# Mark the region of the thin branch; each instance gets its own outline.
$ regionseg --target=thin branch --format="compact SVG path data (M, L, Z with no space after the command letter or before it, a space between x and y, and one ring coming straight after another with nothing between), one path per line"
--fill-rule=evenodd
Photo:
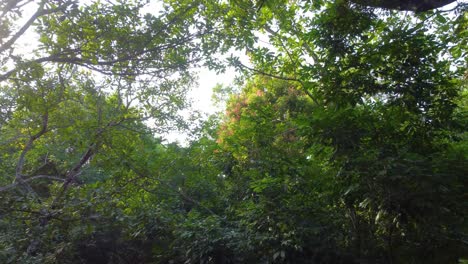
M95 66L114 66L116 63L123 62L133 61L137 63L145 61L154 61L154 59L150 58L146 60L142 58L137 58L146 54L159 52L177 47L182 43L188 42L194 39L210 33L211 32L201 32L196 34L190 35L182 39L178 39L175 43L157 46L152 48L144 48L140 51L117 59L109 60L93 61L77 57L64 57L65 53L56 54L32 60L21 64L26 65L30 63L58 62L74 64L106 75L133 76L150 73L150 72L137 73L133 72L121 72L117 73L113 71L99 68ZM57 8L43 11L42 12L38 11L28 22L33 21L30 23L26 23L23 27L25 31L37 17L62 10L72 3L72 1ZM0 47L0 53L9 48L24 32L19 32L4 45ZM171 26L184 17L182 16L176 16L167 22L166 27L161 28L156 34L156 35L165 30L169 30ZM0 82L7 80L7 79L19 69L16 67L0 75ZM78 54L84 50L76 49L74 50L68 50L65 52L72 54ZM197 6L195 4L189 6L180 13L184 14L188 12L193 8ZM168 70L165 66L163 70ZM186 63L190 63L193 61L189 61ZM12 42L9 45L8 42Z
M48 113L46 112L43 116L41 130L35 134L30 137L25 147L21 153L17 165L16 169L16 173L15 175L17 180L21 180L22 176L22 173L25 161L25 157L27 153L33 146L34 142L47 132L48 122Z
M142 62L154 62L154 59L138 58L148 53L161 52L176 47L179 43L175 43L168 45L163 45L144 50L131 56L126 56L121 58L110 60L91 61L91 60L78 57L65 57L68 53L76 54L84 51L81 50L67 50L66 52L58 54L53 54L49 56L31 60L21 64L25 65L37 63L53 62L60 63L66 63L81 66L105 75L109 75L127 77L134 77L138 75L158 73L179 67L178 63L174 66L165 65L152 72L152 71L147 70L143 72L138 72L139 70L137 65L134 70L116 72L111 69L101 68L97 66L115 66L115 64L123 62L135 62L135 66ZM17 71L19 67L16 67L0 75L0 82L6 80ZM201 60L197 58L192 60L188 60L185 64L195 63ZM183 40L184 41L192 40L195 36L192 36ZM153 67L148 67L149 69Z
M317 99L306 89L304 84L301 80L294 78L287 77L281 76L276 75L255 69L247 66L239 62L238 65L240 67L256 73L262 75L278 79L288 81L292 81L299 82L301 85L303 89L302 89L306 94L308 96L313 100L315 104L320 105Z
M23 0L12 0L7 2L6 2L2 9L2 13L0 15L0 19L4 18L4 17L7 13L13 11L11 10L17 9L18 4Z
M278 32L273 31L270 27L266 25L265 28L265 30L274 36L277 37L281 45L288 56L291 62L295 64L300 64L298 61L293 59L292 55L289 50L284 43L283 37L280 35L276 33ZM294 67L294 74L296 74L296 67Z
M23 183L25 183L41 179L46 179L63 182L64 180L64 179L57 176L45 175L37 175L28 178L24 178L22 179L22 183L18 182L15 182L6 186L4 186L0 187L0 192L6 191L14 188Z
M72 169L66 174L65 179L60 191L53 201L51 205L52 209L56 205L66 192L68 189L71 183L75 181L77 176L79 176L82 168L91 158L96 152L95 147L96 149L96 144L91 144L86 151Z
M10 48L28 29L39 17L50 14L55 13L62 10L67 7L71 3L65 4L56 8L45 10L43 9L46 2L47 1L43 1L38 8L35 14L33 14L29 20L4 44L0 47L0 53L1 53Z
M10 0L3 8L1 16L0 14L0 19L3 19L9 12L13 12L13 10L17 10L21 8L27 4L31 2L33 2L33 0L29 0L21 4L20 4L22 0Z
M21 153L17 164L15 176L15 182L13 183L21 184L25 187L30 194L37 198L38 197L34 190L32 188L27 182L24 178L22 174L26 158L26 154L32 149L34 142L42 136L47 132L48 122L48 113L46 110L46 112L43 116L41 130L37 133L31 136L25 147Z
M70 186L76 179L81 173L82 168L97 152L98 147L100 146L100 142L99 137L105 132L108 127L114 127L119 125L127 119L122 119L118 121L112 121L108 123L105 127L98 129L98 130L95 136L96 139L95 142L91 143L86 151L72 169L67 172L65 179L60 191L51 204L52 209L56 205L60 200L66 192Z
M246 67L248 66L242 65L243 66L249 69L268 76L275 78L286 80L296 81L300 83L303 88L303 90L306 94L309 97L319 106L318 101L305 87L304 83L300 80L291 78L292 79L284 79L284 77L281 77L270 74L253 69ZM265 26L264 29L273 36L276 36L279 40L284 49L289 57L292 62L294 60L293 59L290 53L287 48L284 44L282 38L278 33L273 30L268 26ZM301 47L305 48L309 55L313 58L314 62L314 63L318 61L319 61L318 57L312 50L309 45L305 42L303 42ZM293 32L297 34L297 30Z

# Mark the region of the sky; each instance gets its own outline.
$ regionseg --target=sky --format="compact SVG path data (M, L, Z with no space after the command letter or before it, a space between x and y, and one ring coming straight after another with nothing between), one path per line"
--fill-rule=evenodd
M193 108L208 114L212 114L219 110L213 103L212 98L213 93L212 88L217 84L222 84L223 86L227 86L232 85L236 74L233 69L228 69L225 73L221 74L216 74L216 72L208 70L207 68L200 68L198 71L198 75L199 79L198 83L193 86L191 92L189 93L189 97L193 102Z
M193 84L187 98L192 101L191 110L200 112L206 116L217 112L223 110L216 106L212 100L213 88L218 84L225 86L233 85L236 74L235 70L231 68L228 68L225 73L219 74L206 68L200 68L197 70L198 74L198 82ZM186 145L188 142L188 135L182 131L172 131L169 133L163 135L166 142L176 142L182 145Z

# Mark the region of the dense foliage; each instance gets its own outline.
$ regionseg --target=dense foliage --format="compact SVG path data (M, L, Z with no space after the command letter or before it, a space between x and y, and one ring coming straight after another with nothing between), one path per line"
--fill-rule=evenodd
M468 257L467 185L468 165L468 73L467 68L468 14L465 2L446 9L409 8L417 13L375 9L377 1L330 1L236 0L228 1L168 0L155 3L144 1L18 1L0 1L0 263L464 263ZM235 66L240 75L238 87L216 86L218 100L225 100L226 110L192 124L180 112L190 108L185 95L196 79L193 69L202 66L219 71ZM159 135L174 128L185 129L192 137L185 145L167 142Z

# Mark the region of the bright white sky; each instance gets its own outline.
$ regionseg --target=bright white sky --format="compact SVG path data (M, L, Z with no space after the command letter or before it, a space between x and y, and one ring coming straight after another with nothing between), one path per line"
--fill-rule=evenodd
M234 80L236 74L233 69L228 69L225 73L217 75L216 72L209 70L205 68L201 68L198 72L199 72L199 81L197 85L193 87L188 97L193 100L193 108L200 111L204 112L208 114L212 114L219 110L213 103L212 98L212 88L217 84L221 84L224 86L228 86L232 84Z
M236 75L235 71L231 68L227 69L225 73L217 75L216 72L208 70L207 68L202 68L198 70L198 75L199 79L197 84L192 87L190 93L189 91L188 99L192 101L192 110L198 111L206 115L213 114L221 110L224 110L216 106L212 100L213 89L217 84L221 84L224 86L229 86L233 84L234 79ZM183 145L187 144L188 136L183 132L171 131L169 134L163 135L167 142L177 142Z

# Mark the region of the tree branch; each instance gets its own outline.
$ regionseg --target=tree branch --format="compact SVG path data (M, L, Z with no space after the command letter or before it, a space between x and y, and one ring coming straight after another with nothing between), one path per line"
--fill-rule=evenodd
M56 205L66 192L70 186L76 179L80 174L83 166L96 154L98 146L100 145L100 140L98 139L106 130L106 128L117 126L121 123L125 121L125 119L121 119L123 120L109 122L105 127L98 129L96 135L96 139L94 143L91 143L86 151L72 169L67 172L65 179L60 191L51 204L52 209Z
M53 208L63 196L66 192L71 184L81 172L81 168L86 164L95 153L95 144L91 144L75 166L66 174L64 182L61 188L61 190L55 198L52 203L51 206Z
M24 185L28 192L36 197L38 196L25 180L22 174L26 158L26 154L32 149L34 142L47 132L48 122L48 112L46 111L43 116L41 130L37 133L31 136L28 141L25 147L21 153L17 164L15 175L15 182L13 183Z
M373 7L402 11L406 11L423 12L442 7L449 4L458 1L456 0L349 0L356 4Z
M301 85L303 89L302 89L306 94L309 97L313 100L315 104L320 105L318 101L306 88L304 84L301 80L294 78L292 78L281 76L276 75L258 70L247 66L239 62L237 65L243 68L256 73L262 75L278 79L282 80L289 81L299 82Z
M47 1L43 1L38 8L35 14L33 14L29 20L4 44L0 47L0 53L2 53L6 50L10 48L27 30L36 20L38 18L42 16L54 13L63 10L67 7L70 3L65 4L56 8L45 10L43 9L46 2Z
M148 58L139 58L146 54L159 52L158 53L177 47L180 43L176 43L162 45L148 49L144 49L134 54L115 59L109 60L92 61L84 58L73 56L67 56L70 54L74 55L83 52L83 50L77 49L70 49L58 54L53 54L48 56L35 59L22 63L22 65L28 65L28 64L52 62L57 63L66 63L81 66L94 71L107 75L115 75L125 77L138 75L144 73L150 73L150 71L142 72L138 72L141 62L154 62L156 59ZM116 72L104 67L110 67L123 62L135 62L135 70ZM16 67L0 75L0 82L7 80L9 77L17 71L19 67ZM189 41L196 37L202 36L198 34L183 39L182 41ZM164 66L157 70L157 72L167 71L170 67ZM197 62L198 60L187 61L187 64ZM146 69L156 68L154 64ZM102 68L97 66L105 66Z
M23 183L25 183L41 179L47 179L57 181L64 181L64 179L57 176L45 175L37 175L24 179L23 177L22 182ZM14 182L14 183L4 186L0 187L0 192L6 191L14 188L21 184L19 183L21 182Z

